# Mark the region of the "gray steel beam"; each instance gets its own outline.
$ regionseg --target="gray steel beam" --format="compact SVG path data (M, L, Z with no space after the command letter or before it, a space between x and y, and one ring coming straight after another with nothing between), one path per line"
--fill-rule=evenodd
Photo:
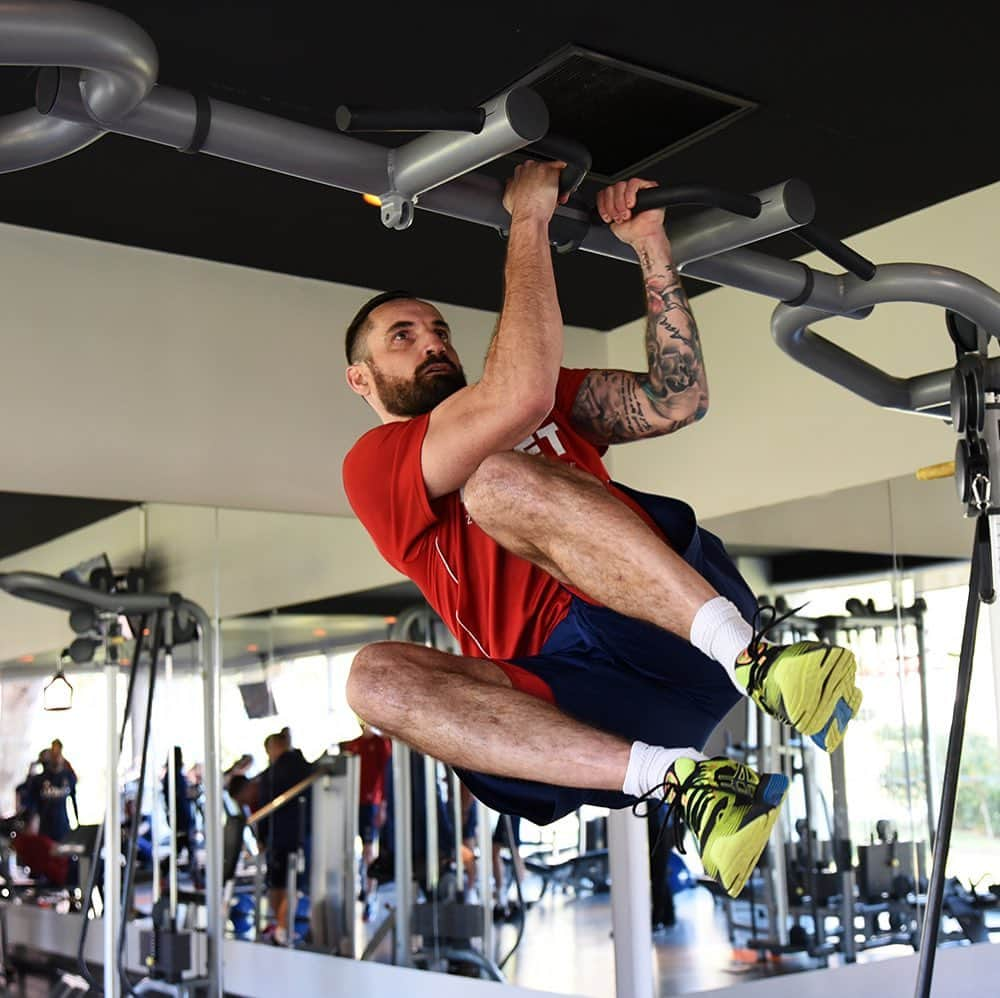
M140 27L121 14L92 5L64 0L52 0L44 4L23 0L16 2L0 2L0 66L72 66L83 70L79 78L80 101L86 112L86 121L72 124L53 118L45 118L32 108L0 118L0 173L39 165L75 152L99 138L107 124L124 114L143 99L157 77L158 59L154 43Z
M830 314L815 307L778 305L772 316L772 334L779 347L797 361L862 397L880 406L904 411L947 416L941 405L949 401L951 369L906 378L894 377L807 328ZM849 274L843 276L843 306L847 312L856 312L882 303L911 302L935 305L958 312L993 335L1000 333L1000 294L984 283L964 273L935 265L899 263L878 266L874 279L866 282Z
M428 133L389 153L389 188L409 199L542 138L549 129L549 116L545 104L534 92L525 88L514 88L481 105L486 117L480 133L444 132Z
M693 265L682 265L682 272L686 275L710 282L776 298L782 301L798 300L812 283L806 302L812 307L824 313L843 315L862 319L866 313L851 315L844 301L842 277L815 270L799 262L780 259L751 249L739 248L712 257L699 259Z
M62 158L87 146L102 136L104 132L99 128L57 119L43 117L34 109L28 109L4 116L0 121L0 174L37 166Z
M209 99L211 122L200 149L202 153L360 193L377 193L387 186L387 150L361 140L290 121L219 100ZM179 149L189 147L197 125L197 106L195 96L184 91L157 85L138 106L108 129L115 133L143 139ZM49 113L76 122L85 120L86 114L71 71L60 71L58 85Z

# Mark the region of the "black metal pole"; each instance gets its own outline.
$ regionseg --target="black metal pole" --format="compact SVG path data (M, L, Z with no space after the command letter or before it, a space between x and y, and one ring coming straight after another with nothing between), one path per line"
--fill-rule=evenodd
M927 824L929 841L928 846L934 848L934 805L932 781L932 749L930 743L926 656L923 611L918 611L914 619L917 639L921 708L921 731Z
M941 796L924 920L921 932L919 960L915 992L915 998L930 998L945 880L945 868L953 823L968 702L970 695L973 657L981 596L981 586L984 561L989 564L990 549L988 521L985 512L977 520L970 575L969 592L956 687L956 693Z

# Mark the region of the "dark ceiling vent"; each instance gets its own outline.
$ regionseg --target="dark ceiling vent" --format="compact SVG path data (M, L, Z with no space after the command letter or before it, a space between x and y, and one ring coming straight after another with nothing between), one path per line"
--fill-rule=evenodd
M645 167L726 126L758 106L754 103L576 46L564 48L516 82L532 88L543 98L550 112L550 131L583 142L593 156L592 177L610 182L639 174Z

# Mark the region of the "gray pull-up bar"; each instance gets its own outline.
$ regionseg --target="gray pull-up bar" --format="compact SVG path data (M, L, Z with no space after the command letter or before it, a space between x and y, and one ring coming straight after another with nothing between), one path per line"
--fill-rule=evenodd
M952 367L908 378L893 376L824 338L809 328L809 324L829 317L829 312L812 307L779 305L772 315L772 334L779 347L794 359L859 396L885 408L949 418ZM1000 294L984 283L964 273L936 265L898 263L877 266L873 279L865 281L848 274L838 278L842 291L842 306L846 312L858 312L882 303L905 302L932 304L959 313L990 334L1000 333Z
M44 4L25 0L0 3L0 66L63 66L81 69L78 84L80 100L87 113L83 121L73 122L46 117L33 108L0 118L0 172L17 170L58 159L82 148L99 138L109 122L116 120L140 102L155 82L159 61L154 43L138 25L119 13L88 4L58 0Z

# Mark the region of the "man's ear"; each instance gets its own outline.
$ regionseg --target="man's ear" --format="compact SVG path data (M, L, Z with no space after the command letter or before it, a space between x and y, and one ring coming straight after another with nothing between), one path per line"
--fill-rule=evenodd
M359 395L367 398L371 392L370 374L362 361L348 366L345 373L347 382L352 391Z

